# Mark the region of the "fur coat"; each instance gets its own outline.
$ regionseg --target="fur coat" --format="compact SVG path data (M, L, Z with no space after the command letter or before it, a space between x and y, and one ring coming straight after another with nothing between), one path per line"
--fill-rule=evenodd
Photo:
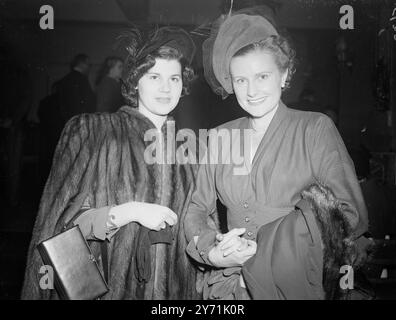
M22 294L22 299L44 299L57 298L55 290L41 290L39 284L41 275L39 270L43 263L36 247L38 243L62 231L63 226L76 215L87 198L92 208L122 204L131 201L138 201L158 204L169 207L178 215L179 222L172 229L174 239L171 245L160 244L151 246L151 259L152 275L144 290L144 299L192 299L197 298L195 282L196 273L185 252L186 242L182 223L195 181L195 168L191 165L169 164L146 164L144 157L145 149L153 142L144 140L145 131L155 128L153 123L134 109L129 107L122 107L117 113L85 114L72 118L65 127L55 153L52 168L43 193L29 249ZM120 229L108 244L109 266L109 284L110 290L102 299L136 299L137 282L134 272L136 250L134 245L139 234L140 224L130 223ZM100 255L100 243L95 241L90 244L95 255ZM166 124L162 129L166 139Z

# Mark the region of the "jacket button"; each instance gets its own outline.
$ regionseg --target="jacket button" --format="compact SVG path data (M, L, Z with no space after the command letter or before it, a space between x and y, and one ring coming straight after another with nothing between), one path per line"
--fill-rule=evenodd
M245 222L249 222L250 220L250 218L249 217L245 217Z
M200 251L199 255L200 254L202 256L206 255L205 254L205 252L204 251Z
M253 234L253 233L249 231L247 234L250 238Z
M249 206L247 202L244 202L243 206L246 210Z

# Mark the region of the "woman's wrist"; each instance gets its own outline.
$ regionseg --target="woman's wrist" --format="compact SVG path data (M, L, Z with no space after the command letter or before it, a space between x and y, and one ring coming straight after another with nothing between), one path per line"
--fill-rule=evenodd
M208 258L207 258L210 264L215 267L217 268L220 267L216 262L215 255L215 247L214 247L210 249L208 253Z

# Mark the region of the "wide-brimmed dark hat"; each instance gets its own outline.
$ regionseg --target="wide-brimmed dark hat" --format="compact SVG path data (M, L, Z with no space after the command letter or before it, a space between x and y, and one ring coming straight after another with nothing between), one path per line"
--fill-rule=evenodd
M238 50L248 45L259 41L264 40L273 35L279 35L274 25L273 20L266 17L262 13L254 15L252 12L242 13L242 11L229 16L223 16L213 23L210 37L203 42L203 62L205 77L214 92L220 95L224 98L233 92L231 78L229 68L231 59Z

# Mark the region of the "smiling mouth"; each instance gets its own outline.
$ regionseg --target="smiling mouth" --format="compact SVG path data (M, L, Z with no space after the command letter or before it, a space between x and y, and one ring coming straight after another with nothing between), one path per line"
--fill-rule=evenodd
M248 99L248 103L251 104L255 105L258 104L262 103L263 102L268 98L266 97L261 97L263 98L253 99Z
M156 98L157 101L161 103L166 104L170 103L171 99L172 98L164 98L158 97L160 98Z

